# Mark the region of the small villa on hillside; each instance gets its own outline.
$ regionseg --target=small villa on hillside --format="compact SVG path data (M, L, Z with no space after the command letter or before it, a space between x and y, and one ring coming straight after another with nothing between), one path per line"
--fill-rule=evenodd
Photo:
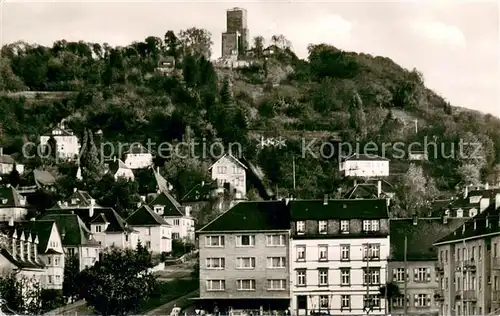
M3 152L3 148L0 147L0 175L7 175L11 173L14 168L15 167L19 174L23 174L24 172L24 165L16 162L14 158L10 155L5 155Z
M127 223L135 230L139 232L139 240L146 248L155 253L172 252L172 231L171 226L160 215L155 212L147 205L142 205L141 207L127 218Z
M157 214L163 218L171 227L172 239L180 239L194 241L195 234L194 233L195 223L194 219L191 215L191 207L188 206L182 207L172 195L168 191L163 191L156 196L153 201L149 202L149 207Z
M340 164L340 170L345 177L385 177L389 176L389 164L390 160L376 155L370 154L360 154L356 153L344 159Z
M231 154L226 154L215 162L209 169L211 173L212 180L216 181L219 187L224 187L225 185L229 185L230 192L234 192L235 196L235 199L243 199L246 195L246 171L248 168L240 161Z
M124 162L127 167L131 169L138 169L147 168L153 165L153 155L142 145L138 143L133 143L129 148L124 154Z
M70 130L66 128L62 121L59 125L50 130L49 130L40 136L40 145L45 146L49 145L49 141L52 137L55 140L57 152L58 157L68 159L72 159L76 158L79 154L80 150L80 144L77 136Z
M135 180L135 176L131 168L130 168L120 159L116 159L116 156L113 161L108 164L108 173L112 175L116 181L117 180L121 178L121 179L125 179L133 181Z
M19 194L17 190L9 184L5 184L7 185L0 187L0 222L7 222L11 220L19 221L24 219L28 212L28 207L26 198L20 194Z

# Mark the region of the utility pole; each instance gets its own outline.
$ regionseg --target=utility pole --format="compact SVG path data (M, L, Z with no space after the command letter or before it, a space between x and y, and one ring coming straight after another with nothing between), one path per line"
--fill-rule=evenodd
M414 122L415 122L415 131L417 135L418 132L418 121L416 118Z
M293 157L293 186L294 192L295 194L296 184L296 179L295 164L295 158L293 155L292 159Z
M465 293L465 288L467 284L468 286L468 278L467 271L465 271L465 260L466 260L465 256L462 256L461 269L461 273L466 277L462 277L463 280L461 298L462 302L461 306L464 310L464 316L468 316L469 313L468 308L468 304L465 299L464 295ZM465 240L463 240L463 245L465 250L465 254L463 255L467 255L467 260L469 255L467 247L466 246Z
M404 240L404 267L405 271L404 286L404 315L406 316L407 314L408 305L407 302L407 282L409 275L408 271L407 258L407 235L405 235Z

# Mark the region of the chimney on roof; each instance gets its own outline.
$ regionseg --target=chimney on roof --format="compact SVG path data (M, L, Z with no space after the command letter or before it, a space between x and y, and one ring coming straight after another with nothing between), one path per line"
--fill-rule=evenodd
M418 217L415 213L412 217L413 221L413 225L416 226L418 223Z
M7 188L10 188L11 186L10 182L9 184L8 182L6 185Z
M490 183L486 182L484 188L485 190L489 190L489 184Z
M448 215L444 214L446 215L443 215L443 224L447 224L448 222Z
M90 201L89 213L89 217L92 218L94 214L95 200L96 199L91 198Z
M0 147L0 156L3 156L3 149L4 148Z
M160 174L160 170L158 166L156 169L156 173L159 174Z
M468 185L466 185L464 191L464 198L465 200L468 196Z
M324 200L323 204L326 205L328 205L328 194L324 194Z
M357 179L354 179L353 182L353 186L356 186L357 184Z
M9 218L8 226L9 226L13 227L14 225L14 218L12 217Z
M75 186L73 189L73 192L76 192L77 190L77 188Z
M382 185L380 180L378 180L377 183L377 197L380 198L382 191Z
M116 156L113 157L113 162L116 162Z
M205 183L204 181L201 181L201 185L202 187L206 184Z

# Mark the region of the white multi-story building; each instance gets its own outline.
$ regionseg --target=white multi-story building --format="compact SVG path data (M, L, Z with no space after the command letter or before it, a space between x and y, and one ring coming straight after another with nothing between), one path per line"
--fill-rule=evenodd
M230 154L226 154L218 160L210 167L212 180L216 181L219 187L223 187L225 184L229 184L230 187L235 194L235 199L243 198L246 194L246 173L247 167L240 161L236 158Z
M390 161L388 159L374 155L364 154L360 154L356 153L344 159L344 161L340 163L340 171L347 177L384 177L389 176L390 171L389 166Z
M291 315L309 315L313 313L326 313L330 315L364 315L370 308L370 315L384 315L386 311L385 301L380 298L380 286L386 284L387 270L387 261L390 251L387 199L341 200L298 200L289 202L292 223L293 222L290 253L291 271Z
M171 227L161 216L156 213L147 205L143 205L128 217L126 221L139 235L138 237L140 242L149 250L155 253L161 253L165 252L168 253L172 251L172 238Z
M40 136L40 146L47 146L51 137L55 140L56 144L57 153L58 157L68 159L72 159L78 156L80 151L80 144L77 136L70 130L65 128L64 124L62 123L56 127Z
M130 147L127 152L124 153L124 165L130 169L138 169L147 168L153 165L153 156L148 150L138 143L133 143Z

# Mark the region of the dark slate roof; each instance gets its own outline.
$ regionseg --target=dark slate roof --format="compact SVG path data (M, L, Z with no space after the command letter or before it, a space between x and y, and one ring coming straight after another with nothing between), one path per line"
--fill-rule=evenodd
M26 207L26 204L22 206L21 200L25 199L19 194L15 188L11 186L7 187L3 186L5 187L0 187L0 208L24 207Z
M157 214L147 205L143 205L126 219L130 226L149 226L168 225L166 221L162 217Z
M207 201L211 198L213 190L214 190L218 188L217 184L214 182L204 182L196 185L181 199L181 202L192 202Z
M167 191L171 190L172 186L168 182L159 172L159 170L155 170L153 167L153 175L154 175L157 186L157 189L160 191Z
M56 181L55 177L49 172L45 170L34 169L33 172L35 182L38 187L54 185Z
M98 242L94 240L91 233L79 216L75 214L64 214L50 213L41 217L40 220L52 220L56 223L58 230L60 233L63 246L81 246L85 245L92 246L99 246Z
M264 179L264 174L260 168L242 156L241 161L247 168L247 178L257 190L260 196L264 200L270 200L275 196L274 192L270 189Z
M485 190L487 189L477 190L473 190L468 192L468 195L469 197L474 196L482 196L483 198L487 198L494 199L496 196L496 194L500 194L500 189L498 188L494 188L496 189L491 189Z
M344 159L344 161L356 161L354 160L361 161L389 161L389 159L373 154L364 154L356 153Z
M470 203L470 199L469 198L463 199L465 198L461 198L454 200L449 204L448 208L458 209L459 208L475 208L479 207L480 203Z
M444 237L438 240L435 244L442 244L459 242L465 239L471 239L482 238L482 235L500 233L500 227L499 222L500 216L500 209L495 209L495 205L491 205L481 213L472 218L467 218L467 221L465 222L451 233Z
M83 208L63 207L58 209L57 208L53 208L46 210L46 213L59 214L74 214L78 215L85 224L89 227L91 223L95 220L99 223L105 218L109 224L105 232L133 232L133 229L129 227L127 223L114 209L105 207L94 207L94 214L90 218L90 208Z
M388 213L387 199L356 199L352 200L346 199L341 199L339 200L328 200L326 205L324 204L324 200L293 200L289 202L289 204L292 220L317 220L340 219L374 219L389 218Z
M290 230L290 215L285 201L260 201L258 202L240 202L199 230L200 233L211 232L252 231Z
M0 254L6 258L10 262L16 266L22 269L44 269L44 264L38 259L40 258L35 258L37 262L34 262L22 259L17 256L13 256L12 250L10 241L9 243L0 245ZM5 235L11 240L15 235L17 239L24 234L26 238L32 237L30 242L36 242L36 234L32 234L29 230L26 230L21 227L10 226L3 223L0 226L0 232Z
M59 126L57 126L53 128L48 130L41 135L43 136L74 136L73 132L71 130L62 128ZM55 134L53 133L57 131L60 131L60 134Z
M38 253L42 254L46 253L48 244L53 227L55 225L57 226L54 220L37 220L35 221L28 221L17 223L18 226L25 230L30 231L38 236Z
M446 225L442 217L438 218L418 218L415 225L412 219L390 219L390 226L391 260L396 261L404 261L404 243L405 235L407 238L407 260L411 261L426 260L437 260L437 254L433 246L433 243L449 234L464 223L468 219L464 218L448 218Z
M364 184L358 184L350 190L344 195L344 199L356 199L360 198L367 199L377 199L377 192L378 188L377 185L375 185L367 183L362 183ZM385 192L381 192L382 195Z
M86 208L90 207L91 203L92 197L87 191L77 190L65 201L63 201L68 203L68 207L81 207ZM98 205L94 204L95 207L101 207Z
M184 216L183 212L181 211L182 207L171 194L167 191L162 191L154 200L149 203L149 206L154 208L155 205L160 205L164 207L164 210L162 216L167 217L175 217Z

